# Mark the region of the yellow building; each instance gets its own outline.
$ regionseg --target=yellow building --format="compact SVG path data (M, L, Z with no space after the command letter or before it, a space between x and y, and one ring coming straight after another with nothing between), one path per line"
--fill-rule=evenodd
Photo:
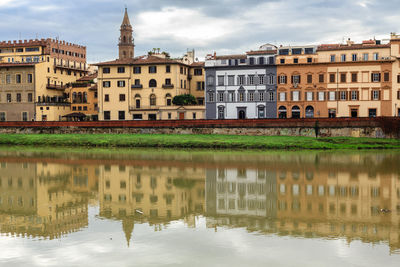
M86 57L86 47L70 43L48 38L50 39L22 40L16 41L0 42L0 121L18 121L47 120L51 121L60 120L62 116L70 112L70 106L65 93L66 85L77 80L87 72Z
M134 57L132 30L126 11L121 27L121 34L119 46L120 58L113 61L98 63L99 70L98 79L99 107L99 120L136 120L183 119L204 119L204 106L174 106L172 101L175 96L185 94L193 94L200 103L204 103L203 91L204 87L204 72L202 63L195 62L194 51L190 51L181 59L171 59L168 54L154 51L144 56Z

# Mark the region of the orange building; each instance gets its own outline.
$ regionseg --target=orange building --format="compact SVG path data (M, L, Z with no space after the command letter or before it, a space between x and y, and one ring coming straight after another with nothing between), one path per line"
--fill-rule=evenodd
M78 79L76 83L72 83L69 89L69 96L71 104L71 113L65 116L68 119L82 120L87 118L93 120L98 120L98 106L97 83L97 73L93 73L95 74L88 75Z

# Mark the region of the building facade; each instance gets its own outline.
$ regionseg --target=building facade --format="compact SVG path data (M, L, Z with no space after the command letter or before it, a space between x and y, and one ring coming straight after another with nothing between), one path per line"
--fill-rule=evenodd
M94 121L98 120L98 104L97 81L97 73L85 76L77 80L77 82L71 84L67 91L68 91L69 101L71 104L71 113L66 115L68 118L75 119L89 119ZM87 117L83 117L82 114L86 116Z
M0 42L0 120L5 121L60 120L65 113L69 112L70 108L65 91L67 84L75 81L87 72L86 57L86 47L62 41L50 39L22 40L16 41Z
M257 51L251 51L244 55L235 55L223 56L209 55L205 63L206 77L206 119L242 119L265 118L276 118L276 68L275 61L276 47L269 45L264 45Z
M125 57L123 52L128 45L120 46L120 58L113 61L98 63L99 72L98 77L99 109L99 120L144 120L179 119L204 119L204 106L177 106L172 103L173 98L178 95L191 94L192 90L200 103L204 99L202 92L204 77L203 67L201 62L195 62L195 58L194 51L190 51L182 58L172 60L166 52L161 53L156 51L151 52L147 55L136 57ZM129 19L126 11L121 28L121 35L120 40L126 39L127 29L132 29L132 26L128 25ZM133 43L128 46L133 49L134 45Z

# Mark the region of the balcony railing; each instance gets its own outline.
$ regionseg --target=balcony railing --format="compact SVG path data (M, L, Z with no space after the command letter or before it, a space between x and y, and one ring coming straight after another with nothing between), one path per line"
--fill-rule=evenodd
M173 89L174 87L174 85L172 84L163 84L162 87L164 89Z
M46 89L53 90L58 90L62 91L66 89L67 87L63 85L57 85L51 84L47 84L46 87Z
M73 70L84 71L88 71L88 70L87 66L85 69L83 66L76 66L64 64L57 63L55 66L58 68L68 69Z
M36 102L36 106L69 106L72 104L69 102Z
M131 84L131 89L142 89L143 87L143 85L141 84L137 85L133 84L132 86Z
M139 106L141 107L134 106L130 106L130 111L143 111L154 110L158 110L159 108L160 107L154 106Z

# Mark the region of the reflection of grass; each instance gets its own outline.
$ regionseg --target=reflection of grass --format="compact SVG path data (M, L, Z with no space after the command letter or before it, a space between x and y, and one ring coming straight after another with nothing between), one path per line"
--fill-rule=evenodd
M285 149L289 150L312 149L400 149L400 140L394 139L361 138L343 137L324 138L302 137L272 136L248 136L226 135L162 135L140 134L0 134L0 145L48 146L79 147L125 147L174 148L201 149L201 148L216 149Z

